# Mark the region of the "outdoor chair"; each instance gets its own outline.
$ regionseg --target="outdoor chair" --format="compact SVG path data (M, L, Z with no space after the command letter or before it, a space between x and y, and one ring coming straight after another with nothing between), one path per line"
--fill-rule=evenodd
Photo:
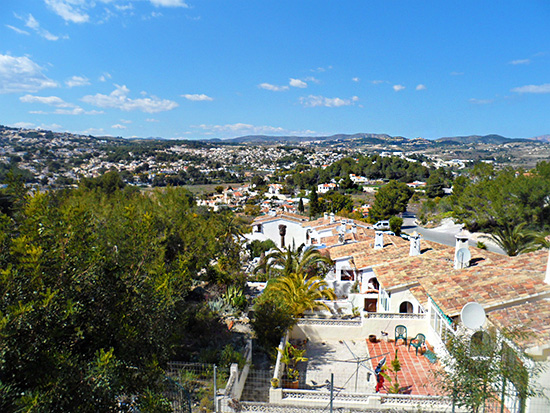
M401 325L397 325L395 328L395 344L397 347L397 343L400 338L404 340L405 345L407 345L407 329L405 326Z
M415 338L411 339L408 346L409 352L410 350L410 346L412 345L416 350L416 355L418 355L418 351L425 343L426 339L424 334L420 333L418 334L417 334Z

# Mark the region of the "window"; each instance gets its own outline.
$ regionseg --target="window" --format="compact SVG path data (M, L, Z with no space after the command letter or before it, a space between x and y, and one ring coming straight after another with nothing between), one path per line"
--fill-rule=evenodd
M401 303L399 309L399 313L412 313L414 312L412 303L408 302L409 301L405 301Z
M341 278L340 276L341 281L355 281L355 274L353 270L341 270Z
M376 290L378 291L380 287L379 283L376 277L373 277L369 279L367 283L367 289L372 290Z

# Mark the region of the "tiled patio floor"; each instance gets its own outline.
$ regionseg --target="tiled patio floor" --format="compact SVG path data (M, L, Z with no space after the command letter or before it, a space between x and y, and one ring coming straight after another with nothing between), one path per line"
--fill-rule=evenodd
M402 370L397 375L401 389L405 388L404 393L416 395L434 395L441 394L434 385L434 379L433 370L439 365L431 363L425 356L419 354L416 356L414 347L410 347L410 352L401 339L397 346L399 358ZM395 359L395 354L396 346L394 341L380 341L376 343L372 343L366 340L369 356L373 357L387 353L386 367L390 367L391 360ZM375 369L382 357L376 357L371 360L373 369ZM386 380L384 384L384 389L381 393L387 393L387 389L391 383ZM389 374L392 379L394 374Z

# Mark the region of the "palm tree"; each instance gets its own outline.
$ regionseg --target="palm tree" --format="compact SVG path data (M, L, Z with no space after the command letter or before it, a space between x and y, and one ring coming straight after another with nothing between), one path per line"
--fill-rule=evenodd
M293 273L303 273L307 277L320 276L324 276L333 265L333 261L329 258L324 256L316 249L310 246L306 248L305 244L301 244L297 249L294 244L290 247L281 249L277 248L265 256L265 260L261 260L254 272L265 272L268 278L275 276L287 276Z
M327 288L328 284L318 276L308 277L302 272L291 272L293 273L279 277L269 284L270 293L274 294L280 301L287 305L291 312L295 317L299 317L303 315L305 311L321 308L329 309L325 303L318 301L320 299L324 299L335 300L336 296L332 288Z
M484 237L492 240L510 256L516 256L520 254L534 251L549 245L545 239L544 235L533 231L524 229L527 223L522 223L518 225L514 226L506 223L501 227L496 228L492 234L483 236Z

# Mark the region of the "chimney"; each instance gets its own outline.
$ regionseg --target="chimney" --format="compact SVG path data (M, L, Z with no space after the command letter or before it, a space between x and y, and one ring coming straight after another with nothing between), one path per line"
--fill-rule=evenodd
M328 214L326 211L323 216L324 221L325 220L328 220Z
M381 231L375 231L375 240L374 249L381 249L384 247L383 232Z
M454 262L454 269L462 269L468 267L470 262L471 254L468 247L468 236L463 228L459 233L455 235L456 240Z
M330 213L330 222L331 224L335 222L335 217L334 213Z
M410 251L409 255L412 256L416 256L421 254L420 243L420 234L415 231L410 235Z
M549 250L549 254L547 264L545 277L544 281L545 283L550 285L550 248Z

